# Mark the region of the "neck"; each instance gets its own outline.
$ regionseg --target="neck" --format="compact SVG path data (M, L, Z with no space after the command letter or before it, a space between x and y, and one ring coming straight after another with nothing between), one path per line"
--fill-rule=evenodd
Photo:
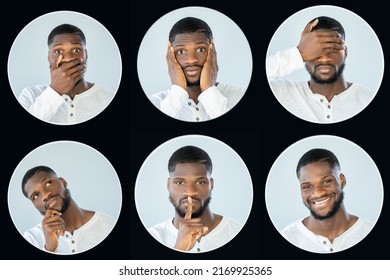
M93 83L88 82L83 79L81 79L81 80L77 82L75 86L66 94L69 95L72 100L73 100L76 95L82 93L87 90L93 86Z
M346 82L342 76L338 80L333 83L327 84L323 84L315 82L312 78L309 82L309 86L311 90L313 93L317 93L325 96L329 102L331 101L334 96L339 94L347 89L352 83Z
M198 98L202 91L201 92L200 86L194 86L188 87L187 85L187 91L189 95L189 98L193 100L197 105L198 101L199 103Z
M333 216L327 219L319 220L311 216L308 217L303 220L303 224L311 231L317 235L320 235L328 238L332 243L336 237L344 233L348 229L359 219L355 216L347 213L343 205L338 212Z
M64 220L65 224L65 230L70 232L72 233L83 225L92 217L94 213L93 211L85 210L79 207L74 200L71 200L70 204L67 210L62 214L61 218Z

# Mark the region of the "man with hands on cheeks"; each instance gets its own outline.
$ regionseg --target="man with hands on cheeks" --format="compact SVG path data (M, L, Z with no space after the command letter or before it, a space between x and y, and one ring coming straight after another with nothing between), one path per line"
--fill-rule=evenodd
M180 120L197 122L204 121L216 118L224 114L237 104L244 94L244 90L238 87L217 81L218 70L217 55L214 38L211 30L207 23L200 19L192 17L187 17L178 21L172 28L169 34L169 39L166 59L168 67L168 71L172 84L171 88L152 95L149 97L152 103L167 115Z
M236 236L243 226L229 217L214 213L210 209L211 194L214 187L214 180L211 176L212 170L212 163L208 154L203 150L194 146L185 146L175 151L170 158L168 164L169 177L167 183L167 187L169 194L169 198L175 209L175 214L174 219L170 218L148 229L151 235L166 246L180 251L193 253L210 251L218 248L227 243Z
M114 93L100 85L86 81L85 76L87 69L87 63L88 55L86 47L86 39L84 34L78 27L68 24L61 24L53 29L48 37L48 48L49 46L48 58L51 80L50 84L42 84L24 88L21 93L18 99L24 108L36 117L42 120L58 124L71 124L78 123L89 120L101 112L110 103L114 96Z
M305 206L309 209L310 215L293 222L286 226L281 233L289 242L300 248L311 252L320 253L327 253L338 252L350 248L359 242L372 230L373 224L369 221L362 217L358 217L347 212L344 202L344 190L347 181L345 176L341 171L340 164L337 158L331 151L319 148L315 148L308 151L301 157L297 165L296 172L300 185L301 195Z
M310 21L302 32L298 46L283 50L268 56L266 60L266 71L270 86L276 98L289 112L302 119L317 123L330 123L343 121L357 114L369 104L375 95L373 91L359 84L346 81L343 74L348 51L345 41L345 31L342 25L335 19L324 16L320 16ZM310 76L310 81L299 81L289 80L282 78L297 71L305 67Z
M104 213L100 212L83 209L79 207L72 197L69 190L67 181L63 177L58 177L52 169L46 166L37 166L27 171L22 180L22 189L23 193L34 205L43 216L42 222L24 233L25 239L35 246L45 251L58 254L73 254L83 252L94 247L105 239L114 227L115 223L112 217Z

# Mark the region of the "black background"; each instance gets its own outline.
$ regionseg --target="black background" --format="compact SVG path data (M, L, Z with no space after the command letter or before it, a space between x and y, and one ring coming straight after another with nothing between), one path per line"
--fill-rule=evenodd
M274 161L287 147L303 138L320 134L338 135L354 142L367 152L376 163L386 188L388 175L385 163L389 155L387 147L388 142L386 105L388 84L386 67L381 87L376 97L366 109L356 116L342 123L322 125L305 122L288 113L276 100L269 88L265 73L265 55L272 36L281 23L291 15L305 8L316 5L336 5L347 9L359 15L372 27L381 42L386 60L387 42L386 9L380 4L352 1L290 1L286 2L272 1L265 3L245 0L237 1L181 1L173 0L164 2L143 1L132 4L128 1L90 2L78 1L70 2L36 1L30 8L18 3L9 3L9 9L2 12L8 14L0 18L2 28L0 65L2 101L1 120L2 152L0 203L1 237L9 249L0 250L0 260L33 259L151 260L156 259L274 260L295 259L388 259L389 246L385 238L386 223L390 214L386 203L388 195L385 189L382 213L374 229L362 242L347 250L334 254L315 254L306 252L291 245L280 236L269 219L265 204L264 193L267 175ZM134 189L137 173L146 157L158 146L171 138L188 134L201 134L217 138L235 150L245 162L252 177L254 192L252 212L244 228L231 242L219 249L204 254L189 254L173 251L158 243L146 231L138 217L134 201ZM173 10L188 6L199 6L214 9L224 14L236 23L246 36L251 48L253 60L253 70L251 82L244 97L236 107L221 117L211 121L200 123L181 122L165 116L148 101L139 83L137 71L137 52L144 35L155 21ZM77 255L63 256L48 254L37 249L26 242L16 229L9 214L7 198L8 185L15 168L30 151L44 144L60 140L71 140L84 143L101 152L115 168L121 181L123 198L121 214L115 228L106 240L91 250ZM106 27L115 39L121 52L123 67L121 84L114 100L100 115L85 123L69 126L56 126L38 120L23 109L15 98L8 81L7 66L8 55L13 42L21 30L33 20L44 14L62 10L76 11L92 17ZM369 75L371 69L360 69ZM362 207L371 207L368 200ZM166 69L161 69L162 74L166 75ZM27 45L25 51L30 51Z

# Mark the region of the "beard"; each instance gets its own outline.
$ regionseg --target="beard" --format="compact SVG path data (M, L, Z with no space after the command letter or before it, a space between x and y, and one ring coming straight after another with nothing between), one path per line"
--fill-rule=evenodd
M187 87L195 87L200 86L200 80L198 80L194 82L189 82L187 79Z
M63 199L63 204L60 210L61 213L64 213L69 207L71 200L72 197L71 196L69 189L65 189L65 197L61 199ZM40 211L42 215L45 215L47 210L43 211Z
M305 204L305 206L309 209L311 214L315 219L320 220L324 220L333 217L339 210L343 202L344 198L344 191L342 190L340 194L340 196L338 200L336 200L334 204L332 209L326 214L321 216L310 208Z
M204 212L207 208L211 200L211 196L209 197L208 197L196 212L192 212L191 218L197 218L202 216ZM175 210L179 217L184 218L185 214L186 214L185 211L181 210L180 207L181 201L188 198L184 198L179 201L178 205L175 204L172 197L170 195L169 199L173 206L174 206Z
M315 71L311 72L308 69L307 65L306 64L306 68L310 75L311 79L315 82L319 84L331 84L337 81L343 73L343 72L345 68L345 63L341 65L337 71L336 69L334 75L330 77L327 79L322 79L315 75Z

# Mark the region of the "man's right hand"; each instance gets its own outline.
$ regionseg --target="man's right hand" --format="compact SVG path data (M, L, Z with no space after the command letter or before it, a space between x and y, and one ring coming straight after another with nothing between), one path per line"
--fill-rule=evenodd
M65 233L65 223L63 219L61 217L62 213L57 210L53 209L48 209L46 212L42 221L42 226L44 234L45 240L45 249L48 251L55 252L56 248L57 250L59 240L59 236L63 236Z
M300 41L298 47L298 49L301 54L303 61L310 61L318 58L324 55L338 52L344 49L344 42L342 39L340 34L336 31L330 31L318 29L313 31L312 30L318 23L318 18L311 23L308 24L302 32Z
M69 93L76 83L82 79L86 71L86 65L83 61L79 59L75 59L71 61L61 64L63 58L61 54L56 61L52 63L51 70L51 82L50 87L54 89L58 93L61 95Z
M186 90L187 90L187 84L185 76L183 71L180 65L177 61L175 56L174 49L171 42L168 42L168 48L166 56L167 66L168 64L168 70L172 85L176 85L181 87Z
M188 251L192 249L195 245L198 240L208 232L208 227L203 226L201 218L191 218L192 214L192 198L188 196L188 204L185 216L182 221L179 225L179 230L175 246L175 248L184 251Z

